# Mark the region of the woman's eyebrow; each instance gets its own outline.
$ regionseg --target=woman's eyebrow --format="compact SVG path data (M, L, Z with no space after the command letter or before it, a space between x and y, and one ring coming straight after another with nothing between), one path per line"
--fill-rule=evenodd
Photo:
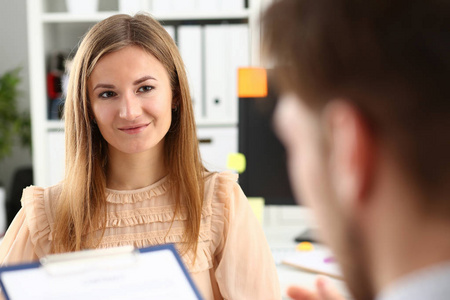
M138 79L133 82L134 85L139 85L139 84L148 80L153 80L157 81L157 79L152 76L148 75L146 76L144 76ZM99 83L92 89L95 90L98 88L112 89L116 87L115 86L111 84L101 83Z
M96 85L93 89L93 91L97 89L98 88L102 88L111 89L115 88L115 86L110 84L109 84L100 83Z
M158 80L153 77L149 75L146 76L144 76L140 78L133 82L134 85L137 85L148 80L153 80L157 81Z

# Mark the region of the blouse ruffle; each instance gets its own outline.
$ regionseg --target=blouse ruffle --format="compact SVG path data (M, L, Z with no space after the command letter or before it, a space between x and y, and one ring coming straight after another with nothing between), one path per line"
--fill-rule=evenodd
M40 257L44 256L50 253L52 236L51 232L51 228L44 199L44 188L31 186L24 189L22 199L22 206L25 211L26 218L25 219L30 232L30 237L34 247L37 256Z
M115 203L120 204L141 202L145 200L148 200L166 193L169 186L168 175L157 182L149 186L140 189L132 190L120 190L106 189L106 201L110 203Z
M169 182L167 176L153 185L138 190L126 191L106 190L107 211L106 232L100 243L99 248L107 248L128 245L140 247L169 243L174 243L178 247L183 244L184 234L184 225L187 221L187 214L184 206L181 207L179 214L174 218L174 210L175 204L168 194ZM200 272L212 268L215 255L220 252L223 245L229 218L229 204L234 196L233 191L236 185L237 175L227 172L222 173L214 173L207 177L205 184L205 195L198 244L196 253L189 251L181 256L191 273ZM50 202L55 201L54 197L55 193L51 191L47 195L52 195L51 199L44 199L44 188L34 187L28 187L24 191L22 202L24 208L32 242L35 246L36 254L40 257L50 253L52 237L52 212ZM168 230L159 230L161 224L169 224L174 220L173 226ZM113 234L118 230L126 230L120 234ZM60 186L56 186L49 189L60 190Z

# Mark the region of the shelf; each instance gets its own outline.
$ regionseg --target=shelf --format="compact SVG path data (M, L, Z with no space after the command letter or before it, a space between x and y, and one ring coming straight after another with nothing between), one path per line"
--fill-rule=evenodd
M174 21L197 20L212 20L241 19L245 19L249 17L249 10L246 10L230 12L199 12L194 11L190 12L176 13L168 13L152 14L156 19L164 21Z
M65 23L88 22L98 22L113 15L117 14L117 12L100 12L93 14L88 14L78 15L66 13L46 13L42 14L42 21L45 23Z
M238 123L237 122L229 121L219 121L209 120L197 119L196 122L196 126L200 128L205 127L237 127L238 125Z
M47 131L63 131L64 129L64 121L62 120L48 120L46 123L46 127Z
M155 18L161 21L174 21L197 20L223 20L244 19L249 18L250 11L247 9L239 11L231 12L196 12L170 13L158 13L152 14ZM114 11L110 11L108 12L100 12L93 14L78 15L67 13L46 13L42 15L42 21L45 23L65 23L88 22L98 22L111 16L116 14L120 14L122 12Z

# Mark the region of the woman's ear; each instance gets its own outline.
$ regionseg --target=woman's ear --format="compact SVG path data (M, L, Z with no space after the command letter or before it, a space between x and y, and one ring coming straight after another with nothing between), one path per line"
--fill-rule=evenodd
M172 100L172 105L171 107L173 111L177 111L179 106L179 99L178 99L174 97Z
M325 109L323 119L329 144L330 164L330 175L332 187L336 196L349 209L360 209L361 205L365 205L369 198L370 189L373 178L375 153L376 151L373 133L364 115L353 105L347 101L343 100L334 100L329 103Z

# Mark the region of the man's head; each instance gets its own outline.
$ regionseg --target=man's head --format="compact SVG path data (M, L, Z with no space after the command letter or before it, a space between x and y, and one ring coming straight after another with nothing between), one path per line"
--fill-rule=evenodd
M276 73L282 94L275 117L279 135L288 152L290 173L295 193L314 209L323 228L324 239L336 252L343 267L351 288L358 299L368 299L373 293L373 276L367 250L370 238L363 235L376 234L375 221L391 223L387 208L404 209L396 214L412 216L412 211L420 211L423 215L450 220L450 154L450 139L446 135L450 128L450 90L448 86L450 79L450 17L450 2L441 0L416 1L394 0L281 0L274 3L263 16L264 50L277 67ZM394 195L404 197L392 202Z

